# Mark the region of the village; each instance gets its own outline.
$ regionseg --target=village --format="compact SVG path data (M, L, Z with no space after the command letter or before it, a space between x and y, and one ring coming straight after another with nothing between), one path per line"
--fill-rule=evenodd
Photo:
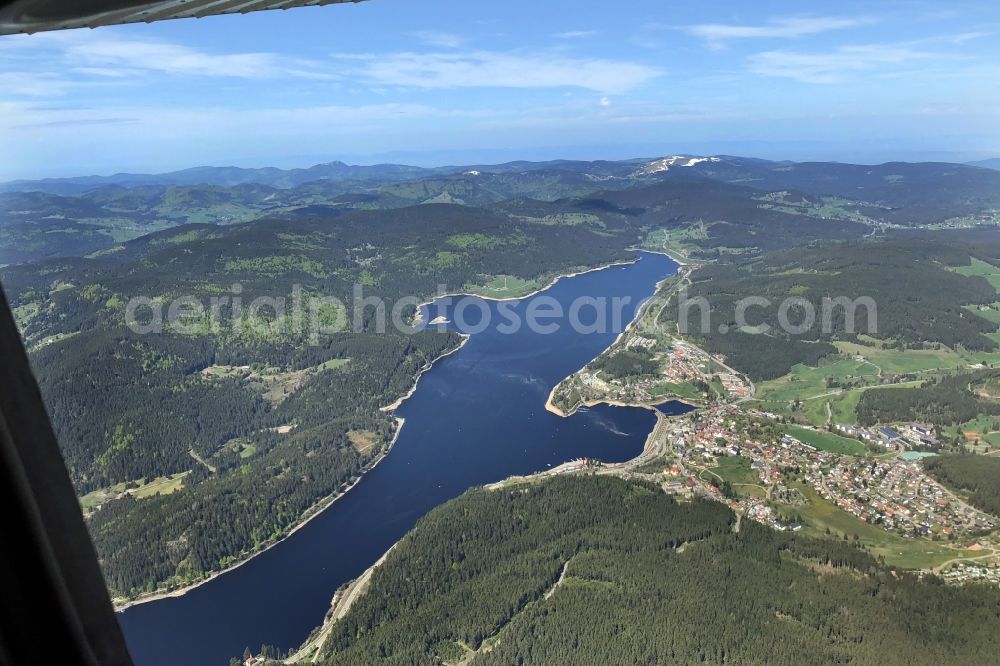
M608 464L586 459L572 460L530 477L515 477L488 487L499 487L533 478L579 473L609 474L657 481L667 493L689 497L698 496L727 504L743 519L753 520L779 531L799 531L810 522L810 510L817 500L844 517L841 525L849 526L851 520L862 521L889 538L904 539L915 544L936 543L957 556L944 565L925 569L941 575L947 583L986 582L1000 584L1000 542L997 538L998 518L975 508L927 474L918 459L906 459L907 447L926 443L931 429L920 424L903 424L875 430L855 429L854 435L872 445L861 455L837 453L803 441L802 429L794 430L800 437L788 434L789 426L777 415L731 403L717 402L695 412L669 417L658 411L657 423L640 456L623 463ZM805 429L821 438L829 432L820 429Z
M939 449L939 443L932 426L918 423L910 423L892 426L885 426L874 429L866 428L849 424L836 424L835 429L843 435L871 443L876 443L887 450L911 451L910 458L920 458L913 453L930 452Z
M748 459L768 497L788 495L790 477L812 486L819 496L855 517L906 537L928 537L934 539L953 539L989 533L997 528L997 519L974 508L926 474L919 462L905 459L891 452L886 455L859 457L823 450L785 433L773 415L731 406L714 407L675 421L670 434L682 466L692 470L708 470L718 467L720 458L739 455ZM776 520L756 502L750 502L748 517L772 523ZM747 431L764 431L770 439L759 439L748 436ZM719 490L703 475L694 475L699 480Z
M868 427L834 422L823 428L787 422L785 417L748 406L755 386L745 377L694 344L656 325L659 314L649 309L642 317L653 325L632 329L594 361L559 384L551 393L547 407L563 415L599 402L655 407L674 398L700 407L696 412L667 418L662 412L642 454L627 463L608 465L589 460L575 460L546 471L541 475L588 473L638 476L657 481L668 494L695 495L726 503L743 519L752 520L780 531L799 531L813 523L817 511L837 516L833 534L858 540L858 531L868 534L868 546L876 542L911 543L910 550L919 551L921 543L932 544L945 559L960 552L984 554L969 558L955 557L948 568L926 565L950 582L985 581L1000 583L1000 543L997 539L998 518L977 509L929 475L919 460L940 450L937 429L924 423L894 423Z
M549 402L566 414L582 405L590 405L600 402L651 405L675 398L698 403L718 398L726 400L741 400L752 395L752 386L744 377L724 366L697 346L670 337L663 352L656 349L664 346L664 341L638 334L626 336L624 343L611 348L602 357L606 365L612 364L617 355L638 354L640 358L649 357L649 365L636 365L642 369L625 374L591 364L564 380L553 391Z

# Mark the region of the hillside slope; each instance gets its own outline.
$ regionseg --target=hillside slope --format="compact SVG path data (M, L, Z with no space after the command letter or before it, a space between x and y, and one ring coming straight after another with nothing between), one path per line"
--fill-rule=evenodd
M889 572L868 554L846 543L784 535L744 519L738 534L731 531L732 514L724 506L700 501L681 505L654 486L606 477L558 477L542 484L492 491L474 490L430 513L405 537L372 575L369 590L333 628L317 663L332 665L533 664L577 666L652 663L703 664L764 663L779 665L993 663L1000 646L1000 589L946 587L937 582Z

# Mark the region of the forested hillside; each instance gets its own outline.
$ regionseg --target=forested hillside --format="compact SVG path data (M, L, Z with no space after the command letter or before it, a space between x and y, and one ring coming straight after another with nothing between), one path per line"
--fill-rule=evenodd
M822 357L836 352L831 340L857 340L862 333L901 348L917 348L938 343L975 350L994 350L997 344L984 334L996 331L998 324L969 314L966 305L994 303L997 291L982 277L959 274L949 268L967 264L979 250L963 244L947 244L916 239L896 239L887 241L837 244L821 243L747 260L715 263L695 272L687 295L689 299L705 298L711 305L711 326L701 331L698 307L689 309L690 332L709 349L726 357L731 365L758 380L772 379L788 372L797 362L813 366ZM782 328L778 319L780 302L791 297L808 301L816 318L801 334L790 334ZM755 305L745 312L747 325L769 327L766 333L748 333L737 330L736 305L747 296L768 299L770 306ZM873 313L865 306L856 307L852 333L843 306L824 306L823 299L842 297L852 300L867 297L876 305ZM802 308L792 307L787 318L793 327L807 321ZM823 331L824 307L830 316L828 332ZM678 317L676 308L668 308L664 315Z
M995 171L968 165L929 162L923 163L892 162L878 165L860 165L824 162L774 162L741 158L725 158L718 161L701 162L692 170L699 174L768 191L797 190L811 194L839 197L868 204L860 208L864 214L889 222L907 225L921 225L937 223L949 219L977 215L1000 207L1000 181Z
M156 234L130 243L120 252L92 260L55 261L9 268L3 278L21 323L50 413L77 490L100 508L90 515L91 528L111 589L124 596L194 580L286 532L310 506L348 484L385 449L396 428L391 416L379 410L408 391L421 367L459 343L456 335L427 331L419 335L401 335L390 326L379 336L374 307L365 309L358 331L351 320L341 332L324 334L311 344L308 318L296 322L291 310L296 284L301 286L306 311L319 296L332 296L350 304L355 283L390 302L402 296L432 296L440 284L452 289L488 282L495 274L534 279L630 256L621 249L631 240L584 230L517 222L505 216L453 205L429 205L390 212L358 212L335 215L304 212L233 227L195 226ZM217 329L206 318L193 322L193 332L168 329L161 334L138 335L123 326L124 303L137 294L169 300L186 294L201 300L231 293L236 282L248 300L261 295L286 298L289 310L281 315L265 310L272 326L263 331L247 327L227 309ZM170 477L173 492L152 497L120 493L132 486ZM321 312L324 321L337 319L338 312Z
M161 177L112 178L105 181L81 179L69 183L39 182L36 190L0 192L0 264L24 263L49 257L82 256L115 247L122 241L185 224L235 224L310 206L325 206L334 211L395 209L425 203L451 203L474 206L488 206L517 197L531 197L545 202L612 188L625 188L648 182L650 178L612 177L598 179L573 170L545 169L537 165L522 171L428 170L407 167L391 168L366 167L352 168L342 164L340 169L298 170L316 177L305 181L303 175L285 171L285 177L262 170L226 175L223 170L197 169ZM245 180L256 175L260 180Z
M869 555L842 541L820 541L779 533L744 519L738 534L732 532L733 515L722 505L699 502L680 504L653 486L606 477L558 477L542 484L493 491L475 490L433 511L405 538L374 573L368 591L334 627L319 662L325 664L527 664L564 665L658 663L891 664L991 663L1000 647L1000 590L984 587L951 588L934 581L890 573Z
M117 243L166 228L192 223L233 224L307 206L323 205L338 210L394 209L423 203L450 203L487 207L555 223L628 224L641 227L699 223L706 230L690 239L707 257L741 250L769 251L819 239L855 239L866 235L868 226L887 223L904 227L989 220L1000 205L1000 172L965 165L926 163L871 166L827 163L782 163L734 157L697 159L675 156L659 160L518 162L508 164L427 169L400 165L353 166L335 162L295 170L200 167L161 175L124 175L0 183L0 264L12 264L59 256L82 256L115 247Z
M966 373L929 380L918 387L906 388L869 389L863 393L856 410L861 424L868 425L906 421L922 421L942 425L952 425L970 421L980 414L992 415L1000 414L1000 402L973 393L969 387L978 383L996 379L1000 374L1000 370L984 370L973 373Z
M940 482L954 489L967 494L971 503L978 508L1000 516L1000 459L993 457L964 454L935 456L924 461L925 469Z

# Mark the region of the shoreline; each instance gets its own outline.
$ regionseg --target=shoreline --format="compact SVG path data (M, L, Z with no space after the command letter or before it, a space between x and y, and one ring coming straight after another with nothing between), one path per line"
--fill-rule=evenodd
M278 663L291 664L298 663L317 655L333 627L348 613L351 607L365 594L372 575L376 569L382 565L406 535L390 546L388 550L373 564L358 576L342 585L333 596L329 609L322 624L317 626L304 643L291 655Z
M362 468L357 478L347 487L321 499L304 511L300 518L289 531L277 539L241 556L232 564L220 570L207 572L205 577L173 590L157 591L139 596L133 599L112 598L114 610L117 614L138 605L173 598L178 598L246 564L256 557L280 544L321 514L351 490L390 453L398 438L405 423L405 419L395 416L397 428L385 451ZM542 287L524 296L500 298L463 293L442 294L418 306L418 315L422 308L445 296L472 296L487 300L502 301L523 300L548 289L562 279L602 270L616 266L629 265L638 262L636 258L626 261L617 261L567 274L558 274ZM472 336L461 333L462 343L429 361L417 374L409 391L389 405L379 408L383 412L393 413L416 391L420 378L440 360L460 350Z
M440 360L461 350L471 337L469 334L459 333L462 340L456 347L443 353L426 363L418 372L411 388L402 396L390 404L379 408L379 411L386 412L393 412L399 408L403 403L415 393L419 381L423 374L429 370Z
M554 405L552 401L557 388L565 381L585 368L620 343L628 333L643 317L646 309L666 282L681 275L681 267L689 267L689 264L678 261L665 252L649 251L649 252L666 256L678 264L678 270L672 275L664 277L656 283L653 294L642 302L633 319L605 349L579 369L566 377L554 386L549 393L545 405L546 410L564 418L572 416L581 406L590 407L600 404L607 404L615 406L653 408L654 403L625 403L613 400L597 400L587 401L575 406L570 412L565 412ZM673 399L677 401L691 404L678 398Z
M346 487L321 499L303 512L302 517L288 532L277 539L241 557L237 561L223 569L211 572L204 578L175 590L155 592L120 603L112 599L115 613L119 613L135 606L156 601L183 596L197 588L239 568L258 556L279 545L320 515L348 493L364 479L365 475L379 465L389 454L397 441L405 422L404 418L395 416L397 426L393 436L385 450L361 469L357 478Z
M626 248L627 251L644 252L666 256L680 266L690 266L691 262L688 258L684 258L675 253L665 250L657 250L646 248L632 246L634 247Z
M603 404L616 407L640 408L658 412L657 406L667 402L677 402L691 407L697 409L705 406L703 403L685 400L678 397L672 397L666 396L656 402L631 402L633 403L610 399L591 400L578 404L570 413L565 413L551 402L552 393L551 392L549 398L546 402L545 409L550 412L564 418L569 418L581 408L588 408Z
M422 322L421 309L432 304L437 300L447 297L472 297L488 301L500 302L517 301L530 298L549 289L562 279L575 277L589 273L599 271L618 266L626 266L636 263L639 259L634 257L633 259L613 261L593 267L581 269L573 272L557 274L541 286L530 292L522 295L501 297L484 295L470 291L456 291L435 295L431 300L420 303L417 307L418 313L415 323ZM655 254L661 254L679 263L671 257L662 252L627 247L625 251L638 252L647 252Z

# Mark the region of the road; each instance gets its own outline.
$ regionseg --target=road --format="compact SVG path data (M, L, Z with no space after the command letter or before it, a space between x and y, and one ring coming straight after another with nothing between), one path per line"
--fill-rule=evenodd
M333 626L346 615L355 602L367 591L372 575L377 567L381 565L392 551L392 547L380 559L356 579L351 582L337 592L332 601L331 608L325 619L321 629L291 656L285 659L283 663L290 664L300 663L306 661L313 661L332 630Z
M993 548L983 555L970 557L958 557L947 561L932 569L932 573L940 573L947 569L946 568L955 563L962 562L973 562L985 559L996 557L998 553L996 548Z

